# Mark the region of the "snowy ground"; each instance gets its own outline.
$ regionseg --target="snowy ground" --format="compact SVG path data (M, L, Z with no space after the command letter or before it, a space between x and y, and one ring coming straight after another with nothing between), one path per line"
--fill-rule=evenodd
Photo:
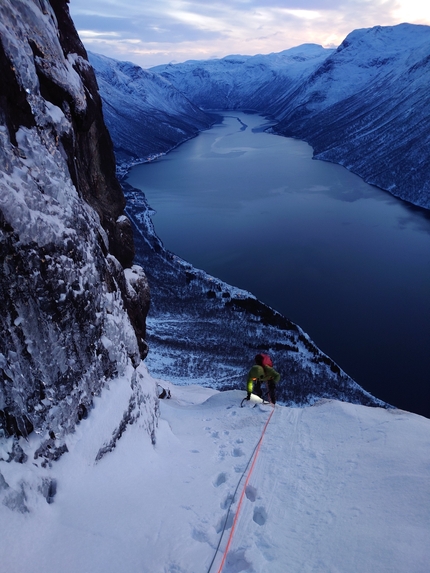
M156 447L152 446L147 434L138 424L129 427L113 452L94 463L100 442L123 407L122 386L118 384L105 391L90 416L69 439L69 452L53 465L50 475L58 480L58 491L53 503L48 505L41 495L30 513L20 514L0 505L0 569L6 573L179 573L218 572L247 476L246 469L271 411L271 406L239 407L243 392L233 391L219 393L206 388L170 386L173 398L162 401ZM309 573L429 573L430 553L430 420L400 410L386 410L330 401L299 410L276 405L243 497L223 573ZM9 465L8 481L19 464Z

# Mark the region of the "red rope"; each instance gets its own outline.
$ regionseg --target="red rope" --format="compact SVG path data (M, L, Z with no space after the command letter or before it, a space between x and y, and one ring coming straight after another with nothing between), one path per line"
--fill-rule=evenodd
M234 532L237 522L240 510L249 480L253 471L263 439L266 430L272 416L274 412L274 408L273 408L266 422L256 449L254 453L254 458L252 463L247 477L240 497L237 509L224 553L218 572L221 573L231 544Z

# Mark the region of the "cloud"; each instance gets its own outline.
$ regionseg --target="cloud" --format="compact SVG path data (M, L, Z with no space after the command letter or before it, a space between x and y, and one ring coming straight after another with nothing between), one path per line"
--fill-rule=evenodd
M110 37L114 33L121 38L129 40L134 39L146 43L156 42L161 44L166 43L171 44L192 41L221 39L223 36L221 32L208 29L204 31L194 26L188 24L177 19L163 18L156 18L146 19L142 17L137 17L133 19L93 15L89 16L77 15L74 19L75 26L80 31L86 32L91 31L95 32L100 36Z
M117 59L128 59L144 67L175 61L183 61L187 59L202 59L236 53L250 54L276 52L305 43L316 43L326 46L340 44L348 33L355 29L384 25L393 25L408 19L402 16L417 14L421 0L217 0L211 2L180 0L159 0L152 2L137 0L74 0L70 4L70 10L76 26L87 49L101 53ZM430 23L430 9L420 7L421 23Z

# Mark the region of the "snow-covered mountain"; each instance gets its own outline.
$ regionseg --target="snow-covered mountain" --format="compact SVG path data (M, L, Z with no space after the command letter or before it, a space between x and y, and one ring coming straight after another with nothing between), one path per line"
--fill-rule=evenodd
M148 71L128 62L121 62L95 54L88 54L95 71L103 103L105 121L112 136L120 172L127 168L131 163L166 152L213 124L215 118L202 109L254 109L266 113L268 101L276 102L280 96L284 97L295 90L333 50L328 50L316 45L304 45L281 53L264 56L231 56L220 60L192 61L177 65L159 66Z
M430 162L430 94L428 88L430 81L430 27L403 24L395 27L378 27L351 32L341 45L303 84L284 106L271 110L283 120L274 128L277 133L305 139L313 146L316 158L339 163L361 176L367 182L378 186L403 199L422 207L430 209L430 180L427 172Z
M228 110L233 109L247 109L268 113L268 106L273 105L281 99L287 99L325 60L334 51L315 44L305 44L282 52L266 55L246 56L234 55L219 59L200 61L191 60L181 64L172 64L156 66L150 69L165 78L192 101L204 109Z
M359 175L366 181L421 207L430 208L430 185L428 175L430 160L430 97L428 87L430 80L430 26L403 24L398 26L356 30L349 35L337 50L330 50L311 44L296 47L277 54L250 56L235 56L205 61L192 61L155 67L150 70L167 80L190 101L206 110L254 110L278 119L280 123L273 128L276 133L305 140L313 146L316 158L339 163ZM116 105L118 115L125 106L118 91L112 101L105 82L109 81L98 61L94 60L96 74L101 80L101 93L105 106ZM119 150L122 142L116 137L118 122L108 116L106 120L113 137L115 147ZM154 149L159 149L159 133L153 132ZM141 74L140 90L149 81ZM123 91L127 102L131 96L129 90ZM118 62L113 67L118 70L126 64Z
M169 82L160 76L128 62L120 62L100 55L89 53L89 59L92 65L97 71L97 79L102 96L104 117L114 141L116 156L119 163L128 164L141 161L151 156L166 152L185 140L196 135L200 131L210 126L214 119L191 102Z
M124 185L135 237L115 171L112 144L104 123L95 77L68 13L67 0L3 0L0 4L0 291L2 300L0 342L0 569L8 573L137 573L218 571L225 554L223 573L305 571L381 571L425 573L430 559L428 536L430 422L425 418L390 408L360 388L294 324L253 297L203 273L165 250L152 228L150 208L139 191ZM256 350L269 350L284 378L278 393L285 405L240 408L243 390L220 391L202 385L243 388L244 372ZM170 401L157 398L159 384L172 392ZM149 283L153 305L149 311Z

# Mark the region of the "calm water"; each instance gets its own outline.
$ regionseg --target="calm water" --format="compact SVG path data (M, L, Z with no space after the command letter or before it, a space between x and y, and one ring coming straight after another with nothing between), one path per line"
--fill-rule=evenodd
M259 116L227 111L222 122L157 161L136 167L131 172L127 182L144 191L151 205L157 212L153 220L157 233L167 248L199 268L231 284L247 290L300 325L322 349L365 388L378 397L399 407L430 417L430 213L413 207L366 183L340 166L312 160L312 149L304 142L264 133L261 128L268 122Z

